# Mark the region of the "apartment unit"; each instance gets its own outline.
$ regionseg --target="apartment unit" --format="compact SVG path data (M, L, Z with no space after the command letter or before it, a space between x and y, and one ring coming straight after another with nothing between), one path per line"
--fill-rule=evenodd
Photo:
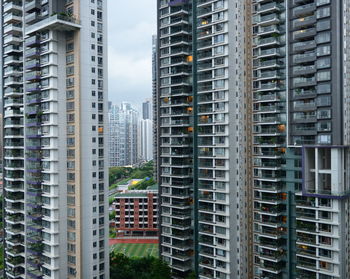
M116 213L115 218L115 227L117 236L138 236L153 237L158 235L158 189L153 189L141 190L129 190L115 195L115 200L112 205L113 209Z
M253 2L253 57L253 74L254 190L254 259L255 269L254 278L299 278L322 279L349 278L349 151L349 108L348 85L349 81L348 66L349 27L346 23L348 19L348 2L322 0L264 1L258 0Z
M140 160L140 146L139 113L132 105L126 102L123 102L119 105L111 105L109 112L109 166L124 166L137 164Z
M249 229L248 200L250 184L247 154L247 133L249 128L247 114L247 97L245 83L247 76L244 72L246 56L244 45L246 40L244 15L247 3L243 1L219 0L213 1L159 0L158 5L158 37L157 122L159 134L158 141L158 179L160 186L160 253L163 259L170 264L174 278L184 278L194 271L199 278L252 278L249 267L250 258L248 233Z
M12 0L3 0L2 5L2 75L4 142L4 213L5 235L5 278L75 278L94 279L109 278L108 219L108 182L105 121L107 117L106 1L98 0L34 0L30 1Z

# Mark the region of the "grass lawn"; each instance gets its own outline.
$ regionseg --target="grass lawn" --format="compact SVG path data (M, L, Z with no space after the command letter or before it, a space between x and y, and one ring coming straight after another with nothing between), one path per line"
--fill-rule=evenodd
M130 243L122 243L118 244L115 244L110 247L111 250L115 250L124 254L129 257L145 257L149 255L151 256L158 257L158 244L150 244Z

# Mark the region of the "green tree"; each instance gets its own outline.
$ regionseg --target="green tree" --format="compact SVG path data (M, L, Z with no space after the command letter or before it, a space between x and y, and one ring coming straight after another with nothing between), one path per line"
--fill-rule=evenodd
M192 272L188 275L187 275L186 279L196 279L196 277L195 272Z
M113 252L112 251L110 259L110 278L113 279L170 279L171 277L170 267L166 263L159 259L154 257L133 258L129 258L124 255L125 254Z

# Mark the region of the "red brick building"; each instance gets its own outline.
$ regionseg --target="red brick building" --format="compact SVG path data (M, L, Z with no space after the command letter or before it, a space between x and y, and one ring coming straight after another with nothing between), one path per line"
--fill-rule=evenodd
M116 213L115 222L115 228L118 236L157 236L158 232L158 190L130 190L116 195L112 206Z

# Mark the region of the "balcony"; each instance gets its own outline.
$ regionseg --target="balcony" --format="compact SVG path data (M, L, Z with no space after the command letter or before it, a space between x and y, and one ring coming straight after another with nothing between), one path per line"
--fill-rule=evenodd
M297 245L297 249L296 253L302 255L313 257L316 257L316 248L314 247L309 246L305 245Z
M34 1L26 2L25 7L25 11L28 12L35 10L39 10L40 12L41 6L41 1L39 0L32 0Z
M8 55L10 56L6 56L3 61L5 65L16 64L22 63L23 61L22 62L22 57L20 56L12 55Z
M274 71L264 70L265 71L259 70L257 75L256 78L257 80L268 79L280 79L283 75L280 71L272 70Z
M316 45L316 42L314 40L311 40L307 41L303 41L295 43L292 45L294 53L295 52L297 52L310 50L315 49ZM296 62L295 60L294 62Z
M316 23L316 17L314 16L308 16L300 18L299 18L293 21L293 28L305 27L306 26L312 25Z
M23 39L22 40L22 36L18 35L8 35L4 37L4 44L17 44L21 43Z
M33 24L41 20L42 18L41 14L39 13L41 12L33 12L31 13L30 13L25 16L25 20L26 24L31 25L29 24Z
M22 7L20 2L16 3L17 2L7 2L3 7L3 13L5 13L11 11L20 12L22 11Z
M14 257L19 255L23 253L24 253L24 247L22 246L14 246L16 247L6 248L6 250L5 250L7 254L12 255Z
M30 26L26 29L26 35L36 32L47 29L53 29L63 31L71 31L75 30L80 29L80 21L73 17L65 15L57 14L44 19L37 23Z
M264 213L271 214L276 214L283 215L283 213L285 210L285 206L283 205L277 205L265 204L261 204L254 210L256 210L262 213L263 215Z
M313 75L312 77L298 77L293 79L293 81L292 85L295 87L307 87L316 85L316 79Z
M282 5L275 2L271 2L271 3L264 4L260 4L258 8L257 9L257 13L261 13L269 11L281 11L284 7Z
M298 233L297 236L297 243L302 243L307 244L316 245L316 235L307 234L303 233Z
M268 49L260 49L256 52L254 52L254 56L260 57L279 56L281 55L279 48L270 48Z
M297 232L299 230L303 231L314 232L315 234L316 230L316 223L302 221L298 220L297 222L297 226L296 228Z
M296 7L293 10L293 17L300 17L304 15L308 15L312 13L316 10L316 6L315 3L312 3L308 4Z
M308 98L315 97L316 95L316 90L312 89L298 89L300 88L293 90L293 97L296 98L300 99L303 98Z
M254 45L255 43L256 47L262 47L270 45L279 45L281 43L281 39L277 36L270 36L272 37L262 38L256 38L254 41Z
M285 257L285 251L273 251L266 249L261 249L260 253L257 255L262 258L266 258L273 261L278 261Z
M272 272L277 273L281 272L285 267L285 264L281 262L277 263L269 262L270 261L265 261L260 263L260 268L268 270Z
M316 260L305 258L297 257L297 268L305 268L310 269L317 270L316 264Z
M315 61L316 57L316 53L314 52L310 52L302 54L297 54L293 56L293 62L296 63L304 63L308 62Z
M7 24L15 22L16 23L21 23L22 21L22 16L20 12L15 12L14 10L13 12L8 14L4 16L3 20L3 24ZM21 8L22 10L22 7Z
M316 28L311 28L307 29L304 29L296 31L293 32L293 38L294 40L298 40L305 39L311 37L313 38L316 34Z
M308 74L315 73L316 69L316 66L314 65L308 65L306 66L294 66L293 69L293 74L296 75L304 75Z
M275 82L262 83L260 82L258 86L259 87L254 88L254 90L264 91L265 90L278 90L282 89L282 87L279 83Z
M276 24L280 22L279 15L275 13L271 13L273 14L263 15L264 16L260 15L254 17L253 22L254 24L265 25Z

